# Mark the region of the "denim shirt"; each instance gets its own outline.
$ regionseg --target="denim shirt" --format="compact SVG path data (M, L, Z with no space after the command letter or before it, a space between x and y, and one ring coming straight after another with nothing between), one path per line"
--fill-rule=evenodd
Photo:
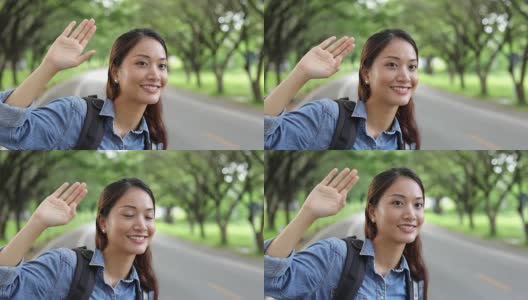
M341 274L343 270L347 253L347 245L342 239L330 238L315 243L306 249L297 253L293 251L286 259L264 255L264 285L265 295L278 299L298 299L331 300L338 285ZM410 275L410 269L403 255L398 267L389 271L384 278L375 272L374 265L375 254L372 242L366 238L359 255L368 257L365 276L356 296L356 300L376 299L395 300L406 300L406 273ZM423 281L419 281L418 286L418 299L423 300ZM265 249L271 244L272 240L266 240Z
M33 299L65 299L69 293L70 287L74 274L77 260L75 252L70 249L61 248L48 251L43 254L36 259L28 262L22 262L14 267L0 266L0 299L22 300ZM140 287L140 282L139 277L134 267L132 267L129 277L121 281L113 288L104 281L103 270L104 272L104 259L101 251L96 249L89 265L98 267L96 278L95 286L89 300L112 299L135 299L136 291L136 285ZM148 293L148 300L154 299L154 294L152 291Z
M0 145L12 150L51 150L55 149L64 150L73 149L77 143L87 112L87 103L80 96L69 96L57 99L42 107L36 108L33 105L27 108L14 107L4 103L13 90L0 92ZM99 115L104 117L104 134L98 150L144 150L144 139L150 139L149 130L144 116L137 129L128 133L123 139L114 132L113 122L115 117L113 101L106 99ZM153 144L153 148L162 150L162 144Z
M264 148L267 150L275 149L280 150L324 150L329 148L336 126L339 114L339 109L338 104L329 98L310 102L304 105L297 110L275 116L265 116L264 121ZM398 120L395 118L390 130L384 131L375 139L368 134L366 128L367 112L363 101L357 101L351 118L359 118L357 133L355 141L351 149L356 150L394 150L398 148L398 134L401 138L402 133ZM414 149L416 145L406 145L405 149Z

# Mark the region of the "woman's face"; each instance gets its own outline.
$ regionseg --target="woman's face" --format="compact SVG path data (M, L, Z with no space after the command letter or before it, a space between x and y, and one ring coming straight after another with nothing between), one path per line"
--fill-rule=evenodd
M136 46L131 49L124 59L115 76L114 80L117 79L120 87L120 96L128 101L132 101L143 104L154 104L158 102L161 96L161 93L167 82L168 73L167 68L167 59L165 51L162 45L156 40L149 37L145 37L140 40Z
M420 230L424 220L424 214L423 205L424 201L422 191L417 183L410 178L401 176L389 187L381 197L376 207L369 210L370 219L374 221L377 231L376 239L385 239L397 244L405 243L405 244L413 242L417 236Z
M132 255L143 254L151 242L156 230L154 219L155 215L153 202L148 193L139 188L132 187L119 199L109 213L106 219L102 220L101 228L105 231L108 239L108 248Z
M387 104L400 106L405 105L410 101L412 95L418 84L418 74L417 70L418 66L417 55L412 45L403 39L395 38L384 48L376 58L364 78L369 84L371 93L370 97L376 101L382 101Z

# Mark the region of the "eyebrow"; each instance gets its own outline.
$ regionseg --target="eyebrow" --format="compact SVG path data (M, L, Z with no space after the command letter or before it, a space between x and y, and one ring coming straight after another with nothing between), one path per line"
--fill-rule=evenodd
M138 56L143 57L149 59L151 59L151 57L147 55L143 54L138 54L133 57L136 57ZM161 58L158 60L168 60L165 58Z
M404 198L406 198L406 196L402 194L400 194L394 193L396 194L392 194L389 196L394 196ZM423 200L423 197L419 196L419 197L414 198L417 200Z
M130 205L124 205L119 208L124 208L133 209L137 210L137 207ZM149 211L153 211L155 209L153 208L149 208L145 210Z
M401 60L399 57L395 56L387 56L384 58L389 58L399 60ZM409 61L417 61L417 59L412 59Z

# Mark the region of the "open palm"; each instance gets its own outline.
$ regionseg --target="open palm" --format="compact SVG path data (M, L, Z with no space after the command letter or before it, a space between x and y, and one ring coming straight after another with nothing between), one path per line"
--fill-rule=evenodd
M56 191L46 198L37 208L33 215L40 223L46 227L48 227L64 225L70 222L76 214L76 209L79 203L83 200L87 193L86 184L77 182L67 189L69 183L65 183L59 187Z
M307 209L316 218L334 215L344 207L347 194L359 179L357 171L346 168L336 176L338 170L334 169L312 190L303 205L303 209Z
M307 53L303 57L296 66L310 79L321 78L325 78L329 77L337 72L344 57L352 51L355 47L353 38L344 37L337 41L335 41L335 37L330 37L319 45L313 48Z
M73 21L66 27L64 31L54 42L50 47L43 61L58 70L58 71L78 66L92 56L95 52L94 49L83 54L85 48L96 30L95 22L92 18L91 20L83 20L72 33L72 30L75 25L75 21Z

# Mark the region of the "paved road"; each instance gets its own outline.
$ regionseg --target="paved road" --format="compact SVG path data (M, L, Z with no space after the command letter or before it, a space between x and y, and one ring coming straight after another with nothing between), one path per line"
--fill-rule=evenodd
M262 262L238 257L215 250L190 244L157 232L152 245L155 272L159 280L160 292L160 300L189 299L206 300L210 299L221 300L244 300L261 299L263 292L263 271ZM71 248L86 245L90 248L94 248L95 223L64 234L48 244L44 251L53 248L64 247Z
M425 224L422 231L423 246L425 259L430 275L429 295L431 300L454 299L464 299L495 300L499 299L518 300L526 300L528 293L528 285L526 281L528 277L528 251L513 249L490 242L466 237L459 234L449 232L432 224ZM308 245L320 239L335 237L341 238L350 235L356 235L363 239L363 233L364 215L361 213L324 229L305 244Z
M236 150L240 149L253 150L263 149L263 113L256 109L246 107L239 104L182 91L168 86L162 97L164 113L164 119L169 135L169 149L188 150ZM107 75L105 70L94 70L73 78L55 86L49 90L39 99L39 103L45 103L60 96L75 95L85 96L96 94L101 98L105 94L105 87Z
M528 113L518 112L489 103L447 93L426 86L422 84L415 91L416 115L422 138L422 149L437 150L517 150L528 149ZM323 85L308 95L303 101L310 101L315 99L349 97L357 100L357 74L354 73Z

